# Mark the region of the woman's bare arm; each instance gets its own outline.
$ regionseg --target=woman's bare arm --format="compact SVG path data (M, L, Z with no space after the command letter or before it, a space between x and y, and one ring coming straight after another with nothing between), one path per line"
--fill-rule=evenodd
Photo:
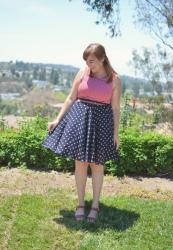
M121 94L122 88L121 79L117 76L114 81L113 93L111 101L112 111L113 109L114 123L114 136L118 136L119 125L120 117L120 104Z
M73 81L72 87L69 94L64 102L62 107L57 117L53 122L54 122L58 123L62 118L67 111L68 111L75 100L76 100L77 96L77 92L79 84L80 84L81 78L82 75L84 70L82 68L76 75Z

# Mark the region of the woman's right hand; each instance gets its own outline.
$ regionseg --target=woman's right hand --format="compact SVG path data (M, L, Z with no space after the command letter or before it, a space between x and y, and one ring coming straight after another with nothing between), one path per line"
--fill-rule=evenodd
M59 123L54 121L52 122L48 122L48 130L50 134L58 124Z

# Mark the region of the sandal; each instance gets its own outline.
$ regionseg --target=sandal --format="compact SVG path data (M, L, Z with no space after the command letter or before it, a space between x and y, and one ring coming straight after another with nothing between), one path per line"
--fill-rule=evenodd
M81 214L76 215L75 213L75 217L76 221L80 221L84 220L85 215L84 214L83 212L82 214ZM76 207L76 212L78 208L85 208L85 206L79 205Z
M95 217L91 216L87 216L87 220L88 222L92 222L96 221L96 220L98 216L99 210L100 212L99 208L93 207L92 206L91 210L97 211L96 216Z

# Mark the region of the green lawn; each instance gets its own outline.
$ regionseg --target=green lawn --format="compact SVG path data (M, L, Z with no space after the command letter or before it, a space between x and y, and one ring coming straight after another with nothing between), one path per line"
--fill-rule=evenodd
M122 196L113 197L101 197L100 206L101 210L99 220L96 224L90 224L87 222L76 222L74 219L74 213L77 202L76 191L71 189L50 189L48 193L44 195L28 195L30 194L0 196L0 241L1 249L16 250L41 250L48 249L53 250L58 249L62 250L65 249L75 250L80 249L94 250L98 249L107 250L121 249L158 250L173 250L173 201L161 201ZM86 211L89 212L92 197L90 193L86 193Z

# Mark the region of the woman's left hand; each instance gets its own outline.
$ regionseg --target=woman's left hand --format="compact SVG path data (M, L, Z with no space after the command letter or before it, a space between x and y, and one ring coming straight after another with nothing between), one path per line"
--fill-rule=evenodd
M114 135L114 145L116 145L116 151L119 147L119 139L117 135Z

